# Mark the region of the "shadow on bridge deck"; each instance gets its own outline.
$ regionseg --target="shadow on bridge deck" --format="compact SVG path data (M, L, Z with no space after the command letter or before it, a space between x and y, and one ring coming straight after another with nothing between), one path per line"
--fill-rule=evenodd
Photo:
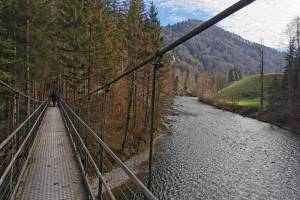
M33 149L32 155L29 161L29 164L22 179L16 195L16 200L62 200L60 199L69 200L78 200L87 199L87 194L78 164L68 136L68 134L62 119L61 113L57 107L49 107L46 113L37 136Z

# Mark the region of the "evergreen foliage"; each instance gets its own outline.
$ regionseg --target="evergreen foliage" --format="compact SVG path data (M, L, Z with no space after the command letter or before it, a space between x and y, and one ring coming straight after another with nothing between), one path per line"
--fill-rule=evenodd
M102 100L100 95L95 95L88 104L87 99L83 97L95 89L103 85L108 81L139 63L162 46L161 28L156 7L152 1L148 8L143 0L132 0L128 1L118 0L87 1L81 0L0 0L0 78L6 81L25 93L27 83L29 83L29 95L39 99L45 99L52 91L56 91L58 95L72 105L74 109L86 119L96 131L99 131L101 116L98 109ZM108 97L109 112L107 121L111 134L121 139L118 145L122 143L125 148L130 147L131 142L135 141L136 136L148 129L150 109L152 66L148 65L111 87ZM158 73L157 114L157 125L160 126L164 116L164 112L169 101L170 92L169 81L170 76L168 64ZM87 114L88 110L92 111L88 120ZM146 134L139 138L142 140L146 138ZM27 73L30 77L28 82L26 78ZM122 131L126 125L126 133Z
M228 75L228 81L229 83L234 81L238 81L242 79L242 74L239 68L233 68L229 70Z

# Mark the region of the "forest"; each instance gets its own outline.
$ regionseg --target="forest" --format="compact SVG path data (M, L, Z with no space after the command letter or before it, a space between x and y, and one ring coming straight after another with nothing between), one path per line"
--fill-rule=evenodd
M69 103L76 112L96 131L100 130L102 94L97 93L90 98L88 94L152 54L163 44L161 34L161 27L156 7L153 2L146 6L144 0L133 0L129 1L115 0L98 1L90 0L0 0L0 79L28 95L33 99L44 100L54 91L60 98ZM140 148L144 148L148 141L149 118L152 78L152 65L148 65L110 87L107 97L107 115L108 142L115 152L120 152L125 156L133 154ZM163 118L172 99L170 87L171 71L166 59L164 68L159 71L156 97L156 127L163 128ZM14 110L15 98L1 89L1 114L0 119L1 139L5 138L15 127L15 113L8 110ZM19 98L22 102L22 115L26 117L26 99ZM8 127L3 124L10 124Z

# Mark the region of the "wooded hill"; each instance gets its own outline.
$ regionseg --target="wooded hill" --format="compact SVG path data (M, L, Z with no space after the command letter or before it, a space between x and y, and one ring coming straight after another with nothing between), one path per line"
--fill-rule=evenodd
M173 51L173 68L183 88L184 83L188 75L188 84L187 93L191 93L202 72L206 72L213 73L220 72L226 75L231 68L238 68L244 76L258 74L260 69L260 62L259 45L244 39L236 34L226 31L219 27L215 26L211 28L180 46ZM196 20L189 20L187 21L164 27L162 33L165 43L168 43L181 36L201 24L203 22ZM265 46L265 73L280 73L284 68L284 54L274 49Z
M244 75L251 75L259 73L260 60L258 44L249 41L233 33L226 31L220 27L214 26L174 50L174 54L177 62L176 67L179 68L196 68L200 70L213 71L227 71L232 68L238 67ZM162 33L165 43L168 43L181 36L201 24L203 22L196 20L187 21L164 27ZM276 73L283 69L284 65L284 54L272 48L266 47L265 52L266 53L265 60L265 69L267 73Z

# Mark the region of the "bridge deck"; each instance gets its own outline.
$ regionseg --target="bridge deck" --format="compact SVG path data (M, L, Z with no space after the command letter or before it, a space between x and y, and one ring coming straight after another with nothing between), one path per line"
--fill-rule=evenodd
M57 107L49 107L46 113L37 137L30 161L21 182L17 192L16 199L21 200L78 200L87 199L85 189L79 168L68 135L59 110Z

